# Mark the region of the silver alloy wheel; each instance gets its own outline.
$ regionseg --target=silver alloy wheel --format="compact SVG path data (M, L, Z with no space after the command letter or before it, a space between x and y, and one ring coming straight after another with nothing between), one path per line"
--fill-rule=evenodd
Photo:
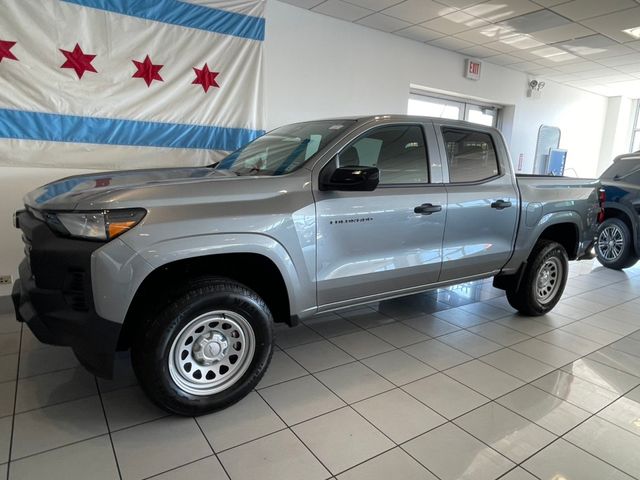
M602 230L598 238L598 250L602 258L609 261L614 261L619 258L622 253L624 245L624 238L623 233L619 227L615 225L609 225Z
M211 395L225 390L238 381L247 370L254 356L256 340L253 329L248 321L239 313L223 310L204 313L188 323L174 338L169 355L168 364L171 377L178 387L188 393L201 396Z
M536 298L539 303L544 305L550 303L554 298L560 287L563 273L563 267L561 262L558 258L553 257L546 259L546 261L538 271L536 282Z

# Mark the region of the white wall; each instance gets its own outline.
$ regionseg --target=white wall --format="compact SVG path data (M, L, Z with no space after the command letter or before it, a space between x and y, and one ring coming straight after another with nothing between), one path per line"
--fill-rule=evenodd
M522 152L525 157L525 171L531 171L538 128L542 123L562 128L561 147L569 149L568 166L584 176L594 176L596 172L607 105L607 98L549 82L539 99L526 98L527 78L525 74L487 63L483 63L482 80L475 82L462 77L464 56L303 10L274 0L270 0L267 9L267 39L265 43L266 120L270 128L296 121L343 115L406 113L410 84L452 92L510 106L509 123L504 129L509 131L510 147L515 163ZM0 167L0 274L16 274L16 267L23 253L18 232L10 226L12 213L21 206L21 195L37 186L53 179L81 172L68 170ZM11 287L0 286L0 296L10 294Z
M409 85L413 84L480 98L500 104L515 106L511 130L511 152L516 163L521 152L525 155L525 172L532 168L537 132L541 123L562 128L561 146L568 149L568 166L584 176L595 176L600 150L600 144L607 104L607 98L548 81L539 99L526 98L527 74L484 62L481 81L472 81L463 77L464 57L458 54L314 13L271 0L267 9L266 75L268 124L272 127L294 121L339 115L394 113L406 113Z
M599 162L596 173L600 174L608 167L616 156L629 152L634 120L636 101L630 99L625 97L612 97L608 99L608 103Z

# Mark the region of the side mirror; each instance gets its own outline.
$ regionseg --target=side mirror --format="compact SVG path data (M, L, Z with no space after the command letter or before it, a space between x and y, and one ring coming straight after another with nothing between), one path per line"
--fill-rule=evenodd
M322 184L322 190L358 191L371 191L375 190L379 183L379 170L375 167L349 166L344 166L334 170L329 179Z

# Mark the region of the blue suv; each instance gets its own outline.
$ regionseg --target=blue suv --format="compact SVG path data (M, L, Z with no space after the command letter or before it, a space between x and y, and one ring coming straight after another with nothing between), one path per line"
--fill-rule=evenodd
M640 151L634 153L618 156L613 163L600 177L605 193L605 219L599 228L596 252L598 259L603 266L614 269L624 269L632 266L637 262L640 255Z

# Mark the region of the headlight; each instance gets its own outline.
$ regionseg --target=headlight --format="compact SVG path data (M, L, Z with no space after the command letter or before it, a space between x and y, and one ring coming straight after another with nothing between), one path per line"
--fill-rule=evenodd
M48 212L45 217L47 222L51 228L60 233L81 238L106 241L111 240L131 229L143 219L147 212L143 209L128 209L124 210L116 210L92 212L60 212L56 213L52 212Z

